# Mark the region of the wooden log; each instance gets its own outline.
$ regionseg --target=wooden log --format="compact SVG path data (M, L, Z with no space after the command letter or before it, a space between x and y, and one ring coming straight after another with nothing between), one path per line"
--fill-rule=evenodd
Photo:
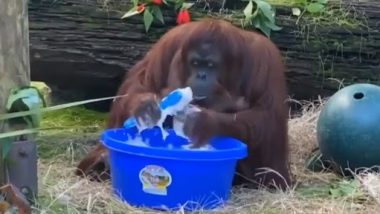
M29 85L30 77L29 54L29 36L28 13L28 5L26 0L2 0L0 8L0 83L0 114L5 113L6 103L10 93L11 89L18 87ZM3 152L0 151L0 186L1 186L9 182L13 183L12 178L9 181L7 177L12 177L17 176L17 172L13 173L8 167L9 165L4 162ZM9 131L11 127L4 121L0 121L0 134ZM4 148L4 138L0 140L0 150ZM15 185L20 188L19 184L19 183ZM30 175L30 181L33 175ZM16 162L17 165L17 160L11 160ZM24 172L27 169L23 168Z
M341 83L335 80L343 81L343 84L349 84L363 82L367 82L379 84L380 58L380 34L379 30L380 16L380 2L373 0L365 1L344 1L341 11L337 10L336 13L343 13L350 10L351 16L358 16L357 20L351 17L347 17L353 22L357 22L362 23L352 26L322 23L310 23L306 20L298 26L291 20L289 25L282 31L275 33L272 38L281 49L286 59L286 63L288 68L287 75L291 95L299 99L316 99L319 95L323 97L331 95L339 88ZM280 26L284 26L287 21L284 15L279 17ZM338 22L339 18L332 15L325 18L330 18Z
M30 20L32 79L46 82L51 85L56 93L66 91L67 94L76 93L72 100L114 95L126 71L140 59L157 39L170 28L175 26L175 15L169 12L165 13L165 25L155 23L148 34L145 33L142 18L138 16L125 21L121 21L122 11L105 8L94 0L83 1L78 0L45 1L35 0L29 4ZM330 9L326 14L319 17L326 19L319 21L315 17L301 18L299 22L297 17L291 15L292 6L277 6L277 23L284 29L272 33L271 38L280 48L286 60L287 68L287 77L291 96L296 99L315 99L318 95L327 96L335 92L341 84L328 78L344 79L344 83L366 82L379 83L379 75L380 57L379 53L380 39L379 27L380 19L380 3L375 0L360 1L352 0L337 4L333 4L334 10ZM104 102L103 110L108 110L109 102ZM352 26L348 25L356 22L360 24ZM346 20L349 24L339 24ZM348 17L342 17L346 12ZM202 8L204 5L195 5Z

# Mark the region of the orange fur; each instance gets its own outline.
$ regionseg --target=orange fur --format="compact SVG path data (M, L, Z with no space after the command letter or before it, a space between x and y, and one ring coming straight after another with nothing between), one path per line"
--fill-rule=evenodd
M160 99L171 90L184 86L186 77L183 59L190 47L206 39L217 42L225 58L229 60L225 62L227 72L223 74L221 86L227 97L231 97L231 103L244 101L241 108L237 107L235 112L230 113L222 112L218 108L219 102L209 109L215 111L212 116L217 118L218 123L222 128L219 134L233 136L247 143L249 150L249 156L245 159L240 161L237 168L238 176L234 179L234 184L251 184L255 186L262 185L269 186L276 185L284 188L291 185L290 173L288 166L288 151L287 128L288 107L286 103L287 90L284 73L285 68L278 48L267 38L260 34L242 30L225 21L215 20L203 20L178 26L167 32L151 49L142 60L135 65L128 73L127 77L120 87L118 94L128 94L127 97L116 99L113 103L108 121L108 128L114 128L121 127L125 119L132 115L134 110L139 104L143 96L156 96ZM107 157L107 150L99 143L96 148L83 159L78 166L77 175L89 175L95 168L94 163L98 161L100 156ZM270 168L280 174L272 173L260 174L260 168Z

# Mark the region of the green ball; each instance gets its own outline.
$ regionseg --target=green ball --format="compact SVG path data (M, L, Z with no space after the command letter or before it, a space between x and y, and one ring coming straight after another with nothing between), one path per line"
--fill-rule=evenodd
M318 119L317 126L317 138L322 155L337 165L343 172L348 169L354 171L360 168L371 168L380 165L380 87L372 84L354 84L341 89L329 98L322 110Z

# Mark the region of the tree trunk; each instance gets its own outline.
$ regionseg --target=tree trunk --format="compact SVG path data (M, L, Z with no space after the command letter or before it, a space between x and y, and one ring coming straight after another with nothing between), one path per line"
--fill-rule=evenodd
M64 91L68 94L75 94L75 99L82 99L114 95L126 71L140 59L141 59L155 41L170 28L175 26L175 14L167 12L164 16L166 25L154 24L149 33L145 33L141 15L125 21L120 19L123 13L109 8L103 8L93 0L86 1L78 0L63 0L48 4L39 0L34 0L30 5L31 59L32 79L44 81L51 84L56 93ZM292 6L277 6L277 23L284 29L272 33L271 38L281 50L286 60L289 89L290 95L296 99L315 99L318 95L327 96L335 92L339 87L340 83L328 78L344 79L344 84L363 82L379 83L380 49L380 34L378 30L380 21L380 3L376 0L359 1L344 1L341 5L332 2L334 9L333 14L321 16L327 20L317 22L311 18L302 18L297 22L298 17L291 15ZM337 23L346 21L350 23L358 20L367 26L351 26ZM108 110L109 102L103 102L103 107L96 103L97 107ZM349 17L342 16L348 11ZM238 25L240 20L233 20ZM198 3L197 7L204 7ZM61 90L54 88L58 86ZM127 10L124 6L123 11Z
M27 0L1 0L0 15L0 84L0 114L5 113L6 103L11 89L16 87L29 85L30 74L29 59L29 33ZM4 185L7 181L5 177L5 169L1 150L0 157L1 176L0 185ZM0 133L5 133L8 129L5 121L0 121ZM0 149L3 147L0 144Z
M315 99L319 96L329 96L338 90L342 83L346 85L354 83L367 82L376 84L380 84L380 34L379 30L380 24L380 1L374 0L368 0L359 2L355 0L350 1L344 0L342 6L336 5L344 10L350 10L351 16L358 15L359 26L339 25L335 23L328 24L326 23L314 24L305 20L297 26L293 19L289 22L284 13L279 18L279 26L286 26L283 30L275 33L272 38L282 51L285 58L288 69L287 73L288 83L291 95L299 99ZM331 17L326 17L337 22L343 21L331 14ZM345 17L354 21L352 17Z

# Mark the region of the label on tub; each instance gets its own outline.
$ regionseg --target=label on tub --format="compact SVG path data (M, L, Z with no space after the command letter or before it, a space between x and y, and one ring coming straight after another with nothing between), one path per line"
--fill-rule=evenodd
M171 184L172 178L169 172L164 168L160 166L156 165L147 165L140 171L139 176L140 180L143 185L143 191L147 193L158 195L167 195L167 187Z

